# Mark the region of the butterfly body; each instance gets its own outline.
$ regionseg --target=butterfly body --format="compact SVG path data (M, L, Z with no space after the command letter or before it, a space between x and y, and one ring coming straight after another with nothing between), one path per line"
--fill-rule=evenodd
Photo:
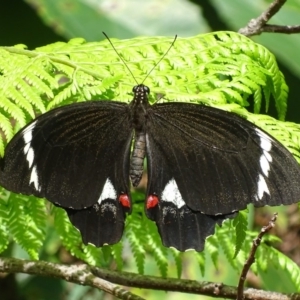
M10 141L1 160L0 184L11 191L45 198L66 210L72 223L79 229L85 243L92 243L99 246L118 242L122 236L126 214L132 211L129 178L135 187L139 184L143 172L144 158L147 157L147 188L145 200L145 211L148 218L155 221L164 245L174 247L182 251L189 249L203 250L206 237L214 233L215 225L235 216L238 211L246 208L247 204L252 203L256 206L290 204L300 200L300 169L296 160L281 144L259 128L237 115L214 108L196 104L180 103L165 103L150 105L148 101L149 88L141 84L133 88L134 98L130 104L112 101L92 101L60 107L40 116L25 127ZM132 153L131 148L133 137L134 141Z
M149 111L150 107L148 100L148 96L150 92L149 88L141 84L133 87L134 98L131 103L131 107L133 114L133 120L135 135L134 145L131 159L130 172L130 178L132 183L134 187L137 187L141 179L143 172L143 163L146 153L146 134L147 112Z

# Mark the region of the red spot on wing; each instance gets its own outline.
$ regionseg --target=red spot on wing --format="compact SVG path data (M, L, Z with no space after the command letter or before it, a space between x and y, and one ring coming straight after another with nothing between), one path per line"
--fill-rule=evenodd
M159 200L157 196L155 195L151 195L149 197L148 195L146 206L147 206L147 210L148 209L155 207L158 204Z
M127 194L121 194L119 197L119 201L122 205L122 206L130 208L130 202L129 198Z

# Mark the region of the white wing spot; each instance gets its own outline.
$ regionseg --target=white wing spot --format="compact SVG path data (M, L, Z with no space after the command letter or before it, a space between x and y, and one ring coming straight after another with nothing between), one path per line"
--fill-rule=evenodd
M36 166L33 166L32 170L31 171L30 181L29 184L33 183L36 190L39 191L40 191L40 187L38 177Z
M272 162L272 157L269 152L264 151L264 154L266 158L269 162Z
M28 162L29 170L31 167L31 171L29 184L33 183L36 190L40 192L41 186L40 188L39 182L36 165L33 165L34 161L34 151L32 147L31 148L32 136L32 132L36 124L36 121L35 121L27 127L26 128L23 132L23 137L25 145L23 149L25 155Z
M266 157L265 155L261 155L260 160L260 164L262 171L264 174L264 175L268 177L269 169L270 171L270 166L269 162Z
M23 132L23 137L25 144L24 148L23 150L29 165L29 168L31 168L34 160L34 151L31 146L32 136L32 132L36 124L36 121L29 125Z
M164 201L173 203L177 208L180 208L185 205L185 203L179 190L175 180L172 178L167 184L164 189L161 196L161 200Z
M269 176L270 166L271 161L272 163L272 157L270 153L270 152L272 148L272 141L269 136L265 134L265 133L258 129L255 129L255 130L260 138L260 146L263 151L261 155L259 160L262 173L267 177ZM258 201L263 198L264 193L270 194L267 184L263 175L259 174L257 182L257 195L256 200Z
M264 148L264 151L268 151L267 152L271 150L272 146L272 145L270 141L269 137L268 137L264 134L265 135L261 135L261 138L260 136L261 141L260 145L263 150Z
M103 200L108 199L116 200L117 199L117 195L116 191L109 178L108 177L105 183L100 196L97 202L98 202L100 205Z
M32 132L34 123L32 124L25 129L23 133L23 137L25 142L25 144L30 143L32 139Z
M32 165L34 160L34 152L32 148L30 147L27 153L26 158L28 162L29 166L30 169Z
M263 176L263 175L260 174L259 176L258 183L258 187L257 185L258 189L257 191L258 197L259 199L263 199L262 198L265 192L266 193L270 195L270 191L269 190L266 182Z

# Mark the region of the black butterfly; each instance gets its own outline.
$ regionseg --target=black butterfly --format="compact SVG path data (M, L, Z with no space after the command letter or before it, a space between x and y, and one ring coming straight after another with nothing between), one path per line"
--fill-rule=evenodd
M293 156L277 141L253 124L234 114L214 108L196 104L178 103L166 103L150 105L148 101L149 88L141 84L133 88L134 98L130 104L112 101L95 101L73 104L54 109L38 117L17 133L7 146L1 162L0 183L5 188L14 192L45 198L66 210L72 223L80 230L84 242L99 246L116 243L122 238L126 213L132 211L129 176L134 187L139 184L143 170L143 160L146 155L148 179L145 207L146 215L156 223L164 245L173 247L182 251L189 249L203 250L206 237L214 233L215 224L221 224L225 219L234 217L237 211L244 209L250 202L256 206L290 204L300 199L300 168ZM135 140L131 158L130 154L133 136Z
M66 210L71 221L80 231L84 242L99 246L118 242L122 236L126 214L132 211L129 177L134 187L138 186L142 176L144 158L147 157L148 184L145 205L146 215L156 223L164 245L174 247L182 251L189 249L203 250L206 237L214 233L215 224L221 225L225 219L232 218L249 203L254 203L255 206L289 204L300 200L300 189L298 185L300 177L300 169L295 159L280 143L252 124L234 114L206 106L185 103L149 104L148 99L150 89L141 83L133 88L134 98L129 105L121 102L97 101L70 105L55 109L37 118L18 133L7 146L4 157L0 162L0 184L11 191L45 198ZM105 33L103 33L132 75L132 73ZM175 42L177 35L171 45L156 65L165 57ZM130 151L134 136L134 143L131 158Z

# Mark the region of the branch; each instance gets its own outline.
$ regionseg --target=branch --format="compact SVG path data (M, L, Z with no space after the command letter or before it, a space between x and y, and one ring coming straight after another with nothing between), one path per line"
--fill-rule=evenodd
M288 0L274 0L270 5L265 12L263 12L260 16L255 19L251 19L247 25L246 27L240 29L238 32L246 36L260 35L261 33L266 32L272 32L289 34L296 33L300 33L300 25L290 26L284 26L267 24L267 23L281 8L285 3Z
M102 279L95 276L91 273L88 265L80 264L82 265L67 265L51 263L43 261L35 261L23 260L12 258L8 258L0 257L0 272L5 273L22 273L42 276L51 277L62 279L66 281L76 283L82 285L87 285L104 291L121 299L127 299L142 300L144 299L121 288L112 283Z
M113 271L89 266L84 264L78 265L65 265L39 261L34 261L22 260L14 258L2 258L0 260L0 272L15 273L21 273L32 274L42 276L59 278L71 282L83 285L88 285L105 291L121 299L126 299L141 300L142 298L114 285L117 284L133 287L156 290L173 291L203 295L206 295L217 298L236 299L237 295L237 288L216 283L210 282L200 282L192 280L188 280L169 278L164 279L159 277L134 274L135 273ZM286 294L276 293L248 288L244 290L244 300L300 300L300 294Z
M277 219L277 213L274 213L274 214L273 218L269 221L268 225L263 227L257 237L253 241L252 247L249 255L247 260L246 261L242 270L237 290L237 299L240 300L244 300L243 295L244 291L243 289L247 274L250 269L251 265L255 262L255 254L259 246L264 235L270 231L274 226L275 228L275 223Z

